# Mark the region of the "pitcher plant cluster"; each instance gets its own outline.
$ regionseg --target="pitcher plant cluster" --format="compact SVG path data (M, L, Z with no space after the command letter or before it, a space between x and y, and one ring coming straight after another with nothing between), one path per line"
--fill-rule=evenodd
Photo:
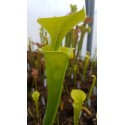
M42 92L41 94L38 90L37 84L37 80L39 77L39 80L43 82L44 81L43 74L47 74L46 75L47 83L47 104L45 114L41 124L44 125L53 125L57 117L58 111L58 109L61 105L61 96L64 86L63 84L64 82L65 77L70 77L73 73L74 81L74 89L72 89L71 94L72 101L71 102L74 109L74 125L78 125L81 109L82 111L83 107L86 112L88 110L85 106L83 102L86 104L92 93L95 85L96 85L96 76L91 74L93 79L93 82L88 93L87 94L82 90L79 89L76 83L77 83L77 76L79 64L77 63L77 59L80 57L82 49L83 41L85 34L90 32L91 28L86 25L92 21L89 17L86 17L86 14L84 9L79 10L81 11L76 12L77 10L76 6L71 5L71 13L65 16L58 17L44 18L40 18L36 21L41 25L40 32L41 44L39 43L35 43L30 40L29 47L29 55L30 61L29 63L35 68L32 68L32 72L33 80L32 86L35 85L35 89L32 93L32 99L34 102L35 108L36 106L35 117L33 114L29 108L28 107L28 112L33 119L40 119L39 110L39 98L42 97ZM90 63L90 56L88 52L82 64L84 68L82 69L83 74L82 76L84 81L86 78L87 70ZM34 62L34 56L32 50L33 45L35 45L39 48L36 57L36 58ZM94 59L93 57L93 65L92 67L94 68L96 61L95 57ZM62 42L65 37L65 42L64 46L62 46ZM42 55L44 58L44 60L41 60ZM50 41L48 38L48 33L50 37ZM70 60L72 65L70 66L69 62ZM41 71L41 67L43 67L43 71L42 71ZM78 38L79 34L80 32L80 38L79 36ZM61 108L63 111L63 106ZM81 23L83 24L78 24Z

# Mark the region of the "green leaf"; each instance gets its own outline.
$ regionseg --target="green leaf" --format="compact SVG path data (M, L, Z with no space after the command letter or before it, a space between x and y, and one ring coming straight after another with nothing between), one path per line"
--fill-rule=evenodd
M94 87L96 83L96 76L94 75L92 75L93 79L93 81L88 94L87 100L91 97Z
M70 57L71 57L73 49L65 48L60 47L60 51L46 51L44 50L48 50L49 46L50 45L43 47L44 48L40 50L44 53L44 55L46 66L47 81L48 87L48 96L46 112L44 118L43 125L53 125L56 115L60 102L61 95L63 87L63 82L64 78L68 63ZM67 51L64 51L65 50Z
M78 125L78 121L79 119L80 113L82 106L83 101L86 99L86 94L81 90L75 89L71 91L71 96L74 101L73 105L74 109L74 125Z
M91 27L88 26L87 28L85 24L85 26L83 25L79 27L81 30L81 34L80 39L78 43L78 45L77 56L80 56L82 50L83 42L83 41L85 34L91 32ZM84 21L84 23L85 23L85 22Z
M38 91L34 91L32 94L32 99L33 97L34 102L38 102L40 94Z
M86 94L81 90L75 89L71 91L71 96L75 103L77 103L77 102L81 104L82 104L85 99L86 99Z
M47 30L51 37L51 48L49 49L54 50L58 50L59 47L65 35L77 24L85 19L85 12L83 9L78 12L75 12L71 14L64 16L59 17L47 18L41 18L36 21L41 25Z
M90 60L90 55L87 51L86 56L84 62L85 60L84 64L84 68L83 71L84 79L86 79L86 75L89 64Z
M34 91L32 94L32 98L35 103L36 109L36 115L38 119L38 102L40 94L38 91Z
M85 12L82 8L82 10L66 16L59 17L45 18L41 18L36 21L41 25L47 30L51 37L51 41L50 45L48 45L38 50L44 54L44 55L46 66L46 70L48 89L48 95L46 112L44 117L43 124L44 125L53 125L56 115L59 105L62 91L63 87L63 82L69 59L72 58L73 58L73 52L74 48L59 47L62 41L62 40L65 36L73 27L74 26L85 19Z

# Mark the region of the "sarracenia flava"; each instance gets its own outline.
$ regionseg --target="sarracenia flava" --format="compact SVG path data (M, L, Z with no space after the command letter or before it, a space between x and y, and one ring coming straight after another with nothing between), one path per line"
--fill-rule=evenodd
M38 50L44 54L44 55L46 66L46 70L48 89L48 95L46 112L44 117L43 124L44 125L53 125L56 115L59 105L62 91L63 87L63 82L69 59L72 58L73 58L73 49L75 48L60 47L62 41L65 36L74 26L82 21L84 21L85 17L85 13L84 9L83 9L79 11L65 16L48 18L39 18L37 21L40 25L46 29L49 34L51 38L51 43L48 45Z

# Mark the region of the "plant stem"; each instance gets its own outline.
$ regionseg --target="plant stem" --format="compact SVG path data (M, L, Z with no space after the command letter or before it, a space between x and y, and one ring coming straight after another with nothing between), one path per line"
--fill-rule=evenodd
M92 75L93 79L93 82L90 89L87 97L87 102L90 97L91 97L92 93L93 90L96 82L96 76L94 75Z
M39 116L38 109L38 104L39 103L35 102L36 108L36 114L37 120Z
M81 109L79 108L74 108L74 125L78 125L80 113Z

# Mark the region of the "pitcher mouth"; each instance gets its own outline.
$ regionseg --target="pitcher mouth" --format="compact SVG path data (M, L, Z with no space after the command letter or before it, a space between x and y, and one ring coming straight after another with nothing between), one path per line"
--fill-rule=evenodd
M50 48L52 46L49 45L47 45L39 49L39 52L46 53L61 53L67 55L71 60L74 56L73 50L76 48L61 47L60 46L58 51L51 51Z

